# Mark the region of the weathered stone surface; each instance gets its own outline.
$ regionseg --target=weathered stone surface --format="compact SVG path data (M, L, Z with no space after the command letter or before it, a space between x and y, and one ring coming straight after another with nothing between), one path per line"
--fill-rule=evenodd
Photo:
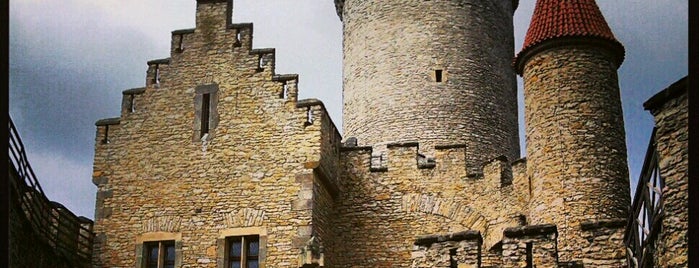
M252 24L230 25L226 18L229 1L199 1L197 5L197 27L192 30L173 32L171 58L149 62L145 89L124 91L122 118L98 121L95 145L94 180L98 187L97 215L94 231L102 240L95 241L94 267L135 267L137 236L162 232L180 234L182 264L199 267L216 267L217 239L224 230L240 228L256 228L266 230L265 253L261 263L269 267L285 267L297 262L302 247L293 247L292 240L306 240L314 235L322 244L332 233L326 223L332 212L333 200L327 187L337 190L335 183L341 138L320 101L297 102L297 76L274 74L274 49L251 50ZM201 140L201 122L195 119L201 115L202 99L196 96L213 92L211 98L216 107L210 107L209 137ZM216 91L206 91L211 85L216 85ZM294 203L312 204L294 207ZM107 135L110 143L102 142Z
M643 105L654 115L656 131L656 149L658 153L658 159L660 175L665 181L665 186L663 190L663 215L661 231L656 240L654 256L654 263L656 267L687 267L688 251L688 168L688 102L687 93L688 89L687 78L684 78L659 93Z
M97 121L93 183L97 186L94 267L133 267L142 264L143 241L174 238L178 267L224 267L226 236L259 234L261 267L527 267L623 267L624 261L622 229L629 202L624 133L615 67L604 50L585 46L556 47L531 56L524 71L528 159L519 159L514 72L512 68L512 1L342 1L345 45L344 121L348 139L344 142L320 100L298 100L298 75L275 74L275 49L252 49L252 24L230 24L231 0L198 0L195 28L172 31L170 58L148 61L145 87L123 91L121 117ZM686 208L681 206L686 190L686 108L676 108L687 101L680 99L653 110L659 125L663 173L668 179L668 211L676 214L663 220L664 232L657 262L686 264Z
M560 236L558 245L561 261L571 261L589 257L582 251L583 240L580 225L581 221L626 218L630 200L624 129L616 70L610 54L603 49L585 46L565 46L543 51L531 57L524 69L526 138L527 142L527 168L531 183L531 200L528 219L534 224L556 224ZM623 243L610 245L623 250Z
M448 1L440 2L417 0L390 1L372 0L346 0L343 4L343 126L345 136L357 138L359 145L375 145L395 142L418 141L425 150L431 151L433 145L454 144L466 144L469 149L466 153L468 166L479 169L481 164L503 154L510 159L519 159L516 88L515 74L510 65L514 53L513 16L514 8L510 1ZM435 71L441 71L442 81L436 82Z

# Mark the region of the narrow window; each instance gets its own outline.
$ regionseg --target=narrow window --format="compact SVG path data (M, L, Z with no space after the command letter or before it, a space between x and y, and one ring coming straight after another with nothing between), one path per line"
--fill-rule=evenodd
M135 96L134 94L130 94L129 109L129 110L131 113L135 112Z
M175 268L175 248L174 241L156 241L154 242L149 242L145 243L145 250L144 254L147 256L143 256L145 260L144 265L145 268Z
M109 125L105 125L105 129L104 136L102 140L102 144L108 144L109 142Z
M183 38L184 34L180 34L179 37L179 42L177 50L177 52L182 52L184 48L183 45Z
M288 89L288 86L286 81L284 81L283 84L282 90L279 97L283 99L286 98Z
M234 41L234 46L236 47L240 47L242 43L241 40L241 30L239 29L237 29L236 35L235 39L236 37L235 43Z
M228 237L226 243L227 243L226 248L227 253L226 258L227 268L259 268L259 236L255 235L252 236L246 236Z
M157 63L155 66L154 82L157 86L160 82L160 73L159 66Z
M218 86L215 82L214 84L196 86L194 98L194 120L192 125L193 135L192 137L194 142L211 141L214 137L217 126L219 120L217 106L218 96L217 98Z
M313 124L313 115L311 107L308 107L307 110L306 117L307 115L306 125L310 125Z
M201 122L200 137L203 137L204 135L209 133L210 105L211 98L210 93L206 93L202 95Z
M260 54L258 62L258 67L259 69L263 69L265 64L264 57L264 55L262 54Z
M435 70L435 78L436 82L442 82L443 80L443 71L438 69L439 70Z
M533 268L533 253L532 242L528 242L527 244L526 242L526 267L529 268Z

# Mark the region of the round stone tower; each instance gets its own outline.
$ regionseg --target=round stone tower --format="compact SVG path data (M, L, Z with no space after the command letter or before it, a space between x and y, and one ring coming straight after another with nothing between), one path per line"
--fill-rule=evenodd
M469 153L467 157L469 166L478 167L485 161L501 155L513 160L519 158L516 86L516 76L510 66L514 52L513 15L517 1L464 0L440 1L408 0L395 1L375 0L335 0L338 14L343 22L343 101L344 137L357 137L359 145L372 145L395 142L419 141L422 148L429 150L432 145L465 144Z
M617 70L624 58L624 48L615 38L594 0L538 0L522 49L515 61L516 72L524 78L525 112L528 174L531 180L531 195L529 217L529 224L556 223L559 232L558 245L561 261L568 261L589 257L581 247L590 244L583 239L581 223L589 221L618 222L626 217L630 199L624 128L618 83ZM623 256L623 243L607 245L612 252L618 251Z

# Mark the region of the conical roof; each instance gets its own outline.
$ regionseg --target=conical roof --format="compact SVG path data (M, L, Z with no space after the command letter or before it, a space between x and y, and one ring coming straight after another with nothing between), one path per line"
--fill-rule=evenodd
M538 51L552 46L589 43L601 45L611 50L616 55L619 66L624 59L624 49L614 36L599 8L594 0L537 0L533 15L525 39L522 50L515 59L514 66L520 75L528 57Z

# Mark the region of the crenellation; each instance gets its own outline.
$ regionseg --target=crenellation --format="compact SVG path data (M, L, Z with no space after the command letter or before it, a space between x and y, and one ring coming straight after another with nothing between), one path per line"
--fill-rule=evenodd
M234 33L233 49L240 47L243 49L248 49L248 50L252 48L252 44L253 24L251 23L237 23L229 25L228 29L234 30L235 34Z
M171 57L177 57L177 54L183 53L185 49L191 41L189 40L196 29L192 28L193 29L188 29L176 30L171 32L171 48L170 53Z
M506 156L502 155L484 164L483 169L484 178L486 179L488 184L493 185L490 187L502 188L511 185L513 180L512 167L508 161Z
M298 92L298 74L285 74L283 75L275 75L272 77L272 81L276 81L281 82L281 89L279 92L279 98L287 100L293 102L297 102Z
M148 68L146 74L146 87L150 88L152 87L159 88L162 81L162 78L167 69L167 67L170 63L170 58L164 58L162 59L151 60L147 62Z
M516 114L516 81L512 64L512 13L519 1L421 1L335 0L344 29L344 139L320 99L299 99L299 74L275 74L276 52L275 48L253 48L253 23L232 24L233 0L197 0L196 28L171 31L170 58L147 61L146 86L122 91L121 117L97 120L92 181L96 186L93 264L97 267L144 267L147 242L164 241L174 244L177 266L227 267L232 243L255 240L259 255L240 256L241 260L257 257L259 267L613 267L624 265L623 230L628 197L623 196L626 175L621 114L618 104L615 72L617 64L609 61L610 52L593 46L595 42L579 46L570 40L527 51L523 61L527 130L527 158L520 158ZM677 137L681 141L658 148L667 155L679 152L685 137L672 119L685 120L681 98L651 110L661 124L664 141ZM660 165L681 166L683 159L671 158ZM666 175L681 178L676 170ZM677 194L679 189L669 189L668 195ZM659 244L666 251L673 245Z
M274 75L275 57L275 48L263 48L259 49L252 49L249 53L258 57L257 61L257 65L256 72L262 72L266 70L270 73Z
M233 0L197 0L196 11L196 30L200 30L205 33L205 35L215 34L215 31L226 29L230 25L232 24Z
M137 111L140 104L140 100L137 100L137 96L141 95L146 91L146 87L142 87L140 88L134 88L122 91L122 95L121 116L122 118L128 115Z
M557 246L558 231L555 225L549 224L537 225L507 228L503 231L504 237L502 247L502 265L505 267L557 267L558 263Z

